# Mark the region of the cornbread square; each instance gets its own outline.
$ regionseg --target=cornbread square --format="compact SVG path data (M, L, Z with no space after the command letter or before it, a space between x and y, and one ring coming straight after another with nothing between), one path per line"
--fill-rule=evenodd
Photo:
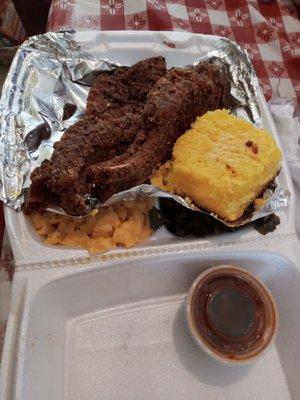
M266 186L277 174L280 168L281 153L274 139L266 130L257 128L250 123L234 116L227 110L216 110L198 118L187 132L178 139L173 148L173 159L160 167L151 180L152 184L160 188L179 195L190 198L195 204L227 221L234 221L240 218L249 204L261 193Z

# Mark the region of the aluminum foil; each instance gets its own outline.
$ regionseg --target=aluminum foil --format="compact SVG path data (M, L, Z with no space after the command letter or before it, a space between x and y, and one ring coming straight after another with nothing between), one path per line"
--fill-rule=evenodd
M10 207L20 210L24 200L24 195L30 184L30 174L42 161L51 157L54 143L60 139L64 131L84 114L87 95L98 71L111 70L116 67L111 60L101 59L83 50L80 42L74 40L74 32L64 32L60 33L49 33L31 38L20 47L12 64L3 88L0 104L0 199ZM231 91L236 107L232 110L236 115L261 126L260 111L256 94L258 82L255 73L247 55L238 45L226 39L220 39L216 43L212 51L197 59L194 64L204 60L214 63L224 63L229 68L232 86ZM100 206L105 206L123 200L130 200L138 196L171 197L186 207L201 211L187 199L161 191L150 185L142 185L116 194L103 204L98 204L97 199L87 198L91 210ZM277 187L275 191L265 191L266 202L263 208L249 217L236 222L235 226L260 218L287 206L290 193L283 188ZM61 213L62 210L50 209Z

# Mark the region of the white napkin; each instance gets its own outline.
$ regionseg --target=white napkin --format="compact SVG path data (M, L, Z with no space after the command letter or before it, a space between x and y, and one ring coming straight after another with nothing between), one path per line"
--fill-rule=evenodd
M294 184L300 187L300 117L296 114L298 113L296 100L289 98L276 97L271 99L268 103L277 128L281 138L281 141L286 159L287 159Z
M296 228L299 239L300 237L300 110L295 99L278 97L273 97L268 104L276 125L278 131L280 135L281 141L285 156L287 160L292 178L295 186L296 202Z

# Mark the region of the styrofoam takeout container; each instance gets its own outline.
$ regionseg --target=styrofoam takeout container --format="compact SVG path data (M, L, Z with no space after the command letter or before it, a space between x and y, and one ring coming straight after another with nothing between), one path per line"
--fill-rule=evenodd
M207 399L255 399L274 400L297 399L300 392L300 382L297 375L300 365L300 322L295 305L300 302L300 278L298 265L300 257L294 225L295 203L293 188L285 159L278 180L292 194L288 208L279 213L281 223L274 233L263 236L250 227L235 232L202 239L177 238L162 228L145 244L130 250L114 250L106 254L90 257L86 251L45 246L22 214L5 207L6 224L16 262L11 309L6 334L0 378L0 400L89 399L93 400L108 399L198 399L203 396ZM269 287L279 307L280 329L276 342L267 354L251 367L232 370L214 363L195 348L182 323L182 309L185 294L197 275L207 267L223 263L240 265L258 277ZM129 65L141 59L160 54L166 57L168 65L184 66L210 50L219 37L177 32L116 32L78 32L76 36L84 50L115 62ZM264 127L272 133L279 143L278 135L261 91L258 94Z
M257 251L237 252L216 250L212 252L176 253L147 258L139 257L131 261L95 263L75 272L66 267L54 269L18 271L14 287L14 295L4 352L0 394L1 400L98 400L133 399L154 400L198 399L203 397L207 400L298 400L300 391L299 369L300 351L299 341L300 325L298 309L300 286L299 272L288 259L271 253ZM195 278L207 267L220 264L238 264L263 281L272 292L279 309L280 327L276 341L263 356L250 366L232 367L224 366L207 355L194 343L184 323L184 304L185 296Z
M165 56L168 66L184 66L192 63L202 55L208 52L220 37L205 35L197 35L184 32L125 32L115 31L113 32L78 32L75 37L81 44L81 49L95 55L123 65L130 65L142 59L157 55ZM247 246L251 243L262 242L267 246L271 238L276 240L284 235L294 234L294 191L285 160L278 179L282 187L288 189L292 195L289 207L280 213L281 223L274 233L263 237L252 228L246 228L235 233L225 234L199 240L183 238L176 238L165 230L158 231L149 242L131 250L118 249L112 250L109 254L111 258L135 254L149 248L153 249L170 244L183 246L193 243L202 248L214 248L218 245L238 244ZM34 230L26 217L22 213L6 208L5 215L7 227L16 262L18 265L57 262L69 260L69 262L83 258L89 260L87 251L47 245L42 244L42 240ZM272 133L280 145L277 131L263 96L259 89L258 94L263 126Z

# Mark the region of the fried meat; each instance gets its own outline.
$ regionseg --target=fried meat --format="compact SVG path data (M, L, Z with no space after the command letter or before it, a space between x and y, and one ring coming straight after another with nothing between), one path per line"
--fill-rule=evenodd
M50 205L58 206L71 215L82 215L87 212L86 201L88 197L94 197L103 202L115 193L148 181L156 167L169 158L176 139L186 131L195 119L210 110L227 107L230 96L230 84L227 71L221 66L202 63L194 67L173 68L166 72L165 60L161 57L155 57L138 63L131 67L117 67L113 74L104 73L100 75L90 90L87 102L86 114L82 119L66 130L61 140L54 145L54 150L51 160L44 161L40 167L35 169L31 176L32 183L26 198L25 211L29 211L35 208L44 208Z

